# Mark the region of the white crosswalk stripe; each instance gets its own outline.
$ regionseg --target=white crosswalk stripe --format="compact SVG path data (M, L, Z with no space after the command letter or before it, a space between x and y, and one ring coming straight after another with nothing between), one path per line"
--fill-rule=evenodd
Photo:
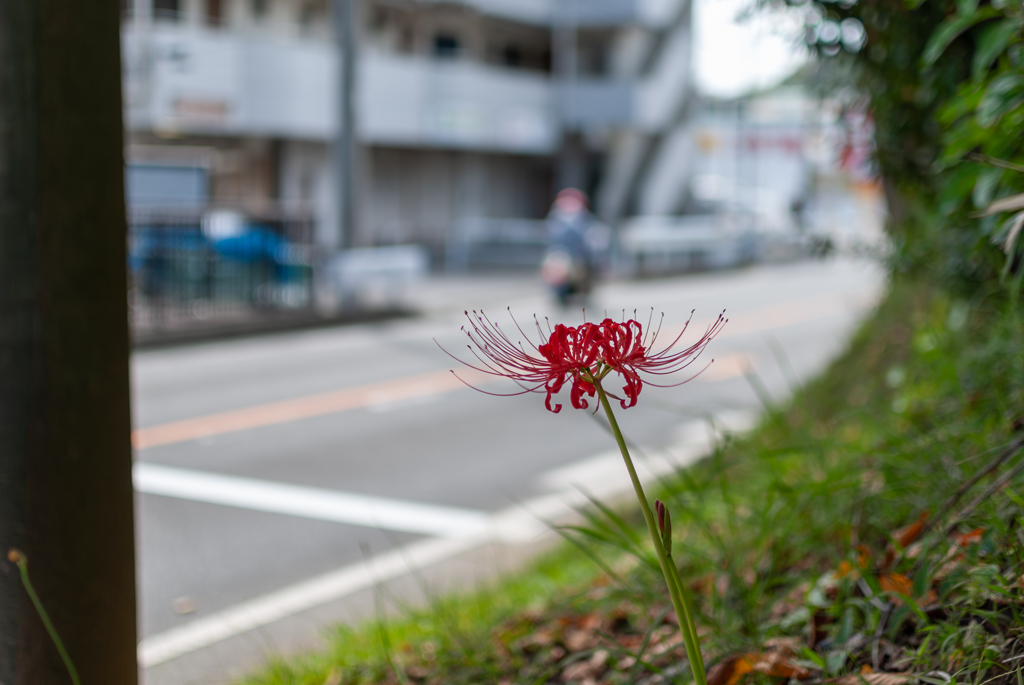
M136 462L133 469L133 482L137 492L301 517L440 537L457 538L478 533L486 526L486 515L480 512L452 507L432 505L315 488L170 467L149 463Z

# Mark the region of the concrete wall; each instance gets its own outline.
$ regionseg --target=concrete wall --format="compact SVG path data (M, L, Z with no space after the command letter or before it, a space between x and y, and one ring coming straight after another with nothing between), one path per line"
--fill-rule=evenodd
M546 214L551 197L552 165L550 160L535 157L467 152L403 149L376 147L368 151L368 194L365 199L360 244L381 244L415 242L441 246L452 227L461 220L481 217L498 218L512 217L539 218Z
M356 246L381 245L417 242L441 248L451 228L461 220L481 217L496 218L541 218L547 213L552 187L552 163L550 159L532 156L373 146L359 150L361 173L357 186L357 225ZM289 142L281 144L280 185L281 207L294 211L311 211L318 219L318 241L326 245L337 245L333 173L329 163L329 149L325 144L310 142Z

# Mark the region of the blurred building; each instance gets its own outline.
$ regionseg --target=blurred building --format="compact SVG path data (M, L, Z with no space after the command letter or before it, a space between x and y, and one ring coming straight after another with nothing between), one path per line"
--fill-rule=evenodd
M690 9L688 0L354 0L355 63L354 102L356 184L352 244L360 246L418 242L439 253L456 227L477 220L542 218L558 186L578 184L593 194L598 211L610 221L626 213L666 212L686 186L685 159L664 152L687 107L690 88ZM320 244L337 244L338 224L332 145L338 128L340 59L328 0L127 0L123 30L129 203L134 207L228 207L254 213L293 213L313 216Z

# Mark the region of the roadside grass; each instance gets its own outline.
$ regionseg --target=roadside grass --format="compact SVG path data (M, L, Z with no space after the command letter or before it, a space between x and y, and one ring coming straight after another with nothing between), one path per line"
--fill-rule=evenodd
M429 603L423 607L410 607L380 592L377 596L378 611L375 618L357 626L337 625L326 635L329 646L326 651L270 661L264 670L243 681L252 685L310 685L389 682L404 683L418 680L415 676L428 671L452 675L438 682L497 683L507 670L506 660L495 651L492 639L492 627L523 613L542 614L554 599L571 595L573 588L587 587L601 571L592 560L567 544L542 556L524 572L478 591L462 594L437 594L424 587Z
M1024 322L1018 309L995 296L961 301L927 284L897 283L827 372L798 392L786 407L772 407L758 429L743 439L726 437L707 459L663 482L658 494L673 515L674 557L692 591L711 685L790 681L878 685L1024 682L1024 601L1023 458L1018 454L1024 435ZM437 596L428 607L332 632L327 652L274 661L246 681L252 685L380 683L635 683L688 682L689 669L657 564L635 511L615 511L595 501L583 524L561 530L569 543L541 559L530 571L468 596Z

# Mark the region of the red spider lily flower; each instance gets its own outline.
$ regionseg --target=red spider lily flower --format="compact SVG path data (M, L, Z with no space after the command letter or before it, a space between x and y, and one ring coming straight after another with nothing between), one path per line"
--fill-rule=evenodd
M480 365L457 360L480 372L513 380L524 389L515 395L531 392L545 392L545 407L554 413L561 411L562 404L552 406L551 399L570 381L570 400L573 407L579 409L590 408L586 397L593 397L601 381L613 372L622 378L624 399L607 392L625 408L634 407L644 384L641 373L659 376L674 373L690 365L727 322L721 314L697 341L684 349L672 351L688 328L689 318L681 331L662 351L654 353L652 349L660 332L660 326L650 335L644 333L643 326L633 318L619 323L607 317L599 323L585 323L575 327L559 324L549 331L546 342L535 346L515 322L516 327L532 348L535 354L516 344L482 312L466 312L471 328L463 327L472 344L468 346ZM678 382L661 385L646 381L657 387L669 387L687 382L691 377ZM545 337L539 323L535 321L541 339Z

